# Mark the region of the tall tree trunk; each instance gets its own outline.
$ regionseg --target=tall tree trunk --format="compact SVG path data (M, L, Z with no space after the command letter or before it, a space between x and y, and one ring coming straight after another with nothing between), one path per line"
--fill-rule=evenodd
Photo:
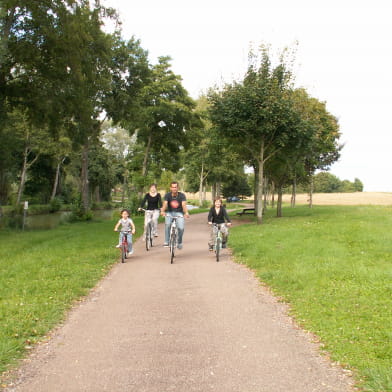
M295 207L296 203L296 196L297 188L296 177L294 177L293 182L292 188L291 203L291 207Z
M258 163L258 175L257 196L257 202L258 200L256 212L257 220L257 224L262 224L263 207L262 200L263 191L264 179L264 142L262 142Z
M212 200L211 199L212 203L216 197L216 184L215 181L211 187L211 198Z
M271 185L271 207L274 208L275 206L275 184L272 180Z
M264 177L264 181L263 198L263 209L266 210L267 208L268 200L267 202L268 196L268 181L267 177Z
M60 172L61 165L64 163L65 159L64 157L61 161L59 161L57 165L56 170L55 178L52 190L52 195L51 193L50 201L54 200L54 199L56 195L59 182Z
M314 187L314 183L313 174L311 177L309 193L309 208L312 208L313 206L313 195Z
M81 182L81 187L82 207L84 212L87 212L89 209L89 193L88 170L88 160L89 148L89 144L88 140L87 140L82 149Z
M258 188L258 166L255 166L253 167L254 171L254 190L253 188L254 196L254 204L255 212L256 210L257 212L258 204L258 194L257 196ZM256 216L256 212L255 213Z
M32 161L28 162L28 156L31 150L27 147L25 147L23 157L23 164L21 173L21 177L17 194L17 198L16 202L17 206L21 201L21 198L23 193L28 169L35 163L39 156L39 154L36 155Z
M279 186L278 188L278 192L277 209L277 217L282 217L282 209L283 191L282 186Z
M201 170L199 177L199 203L200 207L202 205L203 195L203 186L204 168L204 163L202 163Z

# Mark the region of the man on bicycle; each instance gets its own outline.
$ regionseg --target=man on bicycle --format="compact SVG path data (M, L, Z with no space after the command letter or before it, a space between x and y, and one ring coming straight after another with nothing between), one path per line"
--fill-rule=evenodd
M189 219L189 215L186 204L186 197L184 193L178 191L178 182L175 181L170 184L170 192L166 193L164 197L163 205L161 209L161 215L165 217L165 235L164 248L169 246L170 231L170 227L173 217L176 216L180 218L177 220L178 234L178 241L177 248L182 250L182 242L184 230L184 216Z

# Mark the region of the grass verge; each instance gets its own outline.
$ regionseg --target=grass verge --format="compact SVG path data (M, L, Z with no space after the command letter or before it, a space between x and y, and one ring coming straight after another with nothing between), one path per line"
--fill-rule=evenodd
M367 391L392 391L392 207L364 206L335 206L331 207L317 206L312 209L303 206L294 208L284 208L284 218L274 218L275 211L267 211L263 226L253 223L232 227L230 241L236 261L247 265L254 270L259 278L271 288L273 292L291 305L292 313L299 324L319 337L325 350L330 354L332 359L353 370L361 387Z
M66 312L77 300L86 295L107 272L114 263L118 261L118 250L114 247L118 240L118 233L113 232L115 221L107 221L69 224L60 226L53 230L18 232L0 230L0 372L4 372L19 359L37 342L43 338L51 329L64 319ZM142 234L143 216L133 217L137 230L136 237Z

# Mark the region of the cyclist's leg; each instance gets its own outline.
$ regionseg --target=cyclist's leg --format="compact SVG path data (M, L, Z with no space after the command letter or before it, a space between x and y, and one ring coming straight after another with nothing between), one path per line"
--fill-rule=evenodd
M178 219L177 219L178 237L178 247L180 248L182 247L184 228L185 224L183 214L179 213L176 215L180 218Z
M132 235L132 233L127 233L127 237L128 249L128 253L131 254L133 253Z
M152 221L153 225L153 234L156 238L158 235L158 220L160 212L160 211L161 210L157 209L153 211Z
M209 246L209 250L213 250L213 248L215 241L215 237L216 229L214 225L211 225L210 236L208 244Z
M223 224L221 225L222 239L222 247L225 248L226 248L226 245L228 238L229 231L227 226L225 225L227 224Z
M143 238L144 240L146 235L147 229L147 225L149 217L149 214L147 209L144 213L144 227Z
M119 234L118 244L117 247L120 248L121 248L122 242L122 238L123 234L121 231Z
M170 212L168 213L166 213L165 222L165 237L164 246L166 246L169 244L170 234L170 227L172 220L172 216Z

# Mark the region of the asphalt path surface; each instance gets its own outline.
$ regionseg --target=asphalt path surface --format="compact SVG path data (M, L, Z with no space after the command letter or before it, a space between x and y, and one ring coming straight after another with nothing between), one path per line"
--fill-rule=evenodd
M177 252L174 264L170 264L168 248L163 248L163 225L153 248L147 252L141 239L134 244L135 252L125 264L118 263L85 300L73 308L63 325L56 329L45 342L37 346L21 366L13 383L6 391L25 392L121 392L125 391L150 392L205 392L209 391L228 392L274 392L353 391L351 376L321 354L317 343L312 341L312 335L301 330L287 314L287 306L281 303L264 288L247 268L231 261L230 250L223 250L220 263L216 262L213 254L206 249L209 233L206 214L196 214L186 220L183 249Z

